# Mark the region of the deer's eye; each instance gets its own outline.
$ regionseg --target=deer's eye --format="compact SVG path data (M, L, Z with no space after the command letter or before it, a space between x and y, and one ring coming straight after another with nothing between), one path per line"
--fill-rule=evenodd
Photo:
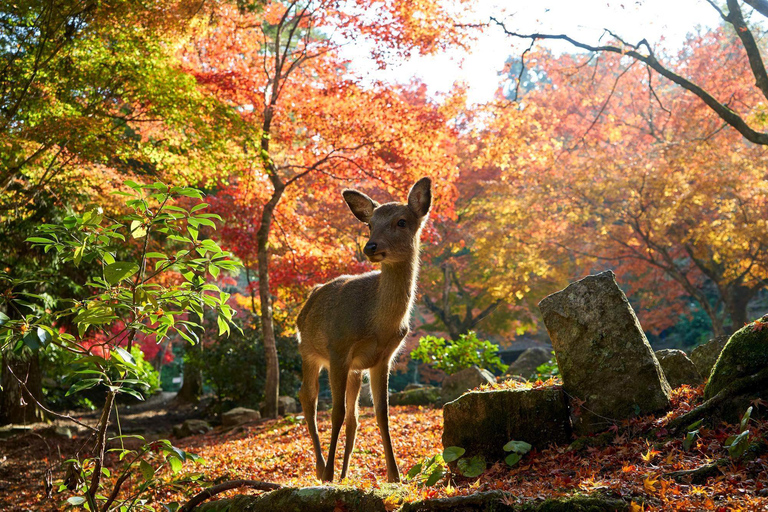
M402 228L406 227L406 221L405 219L401 219L397 221L397 226Z

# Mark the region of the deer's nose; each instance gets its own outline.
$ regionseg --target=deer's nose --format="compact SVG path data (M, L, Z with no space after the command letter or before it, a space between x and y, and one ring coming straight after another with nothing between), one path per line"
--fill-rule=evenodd
M368 256L372 256L375 254L377 247L377 243L373 242L368 242L364 247L364 253Z

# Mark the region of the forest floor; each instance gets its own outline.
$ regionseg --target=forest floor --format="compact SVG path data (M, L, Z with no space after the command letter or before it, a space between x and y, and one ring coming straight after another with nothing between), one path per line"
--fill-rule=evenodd
M700 428L699 435L687 451L683 446L684 436L665 437L664 426L668 420L685 412L701 402L701 388L693 389L684 386L673 392L674 409L664 418L637 418L601 437L602 443L577 450L564 445L530 452L514 468L502 463L492 464L478 479L446 478L433 487L423 487L412 481L396 485L386 484L383 452L372 408L361 408L361 420L349 477L342 484L366 490L381 489L392 494L385 504L394 511L401 503L430 498L457 496L492 490L509 491L517 502L592 493L624 499L633 510L730 511L768 511L768 453L749 460L730 460L725 445L726 438L739 432L739 426L723 424L714 428ZM289 416L276 420L266 420L230 429L216 428L210 433L173 441L175 446L203 457L202 462L186 464L179 475L164 470L161 477L165 485L155 489L148 506L162 511L161 503L181 502L202 488L201 482L219 482L232 479L256 479L293 487L319 486L314 474L314 454L301 416ZM0 510L15 511L38 510L61 510L67 493L46 497L44 486L47 471L52 468L54 482L61 480L60 462L88 446L85 433L71 439L46 436L46 430L38 429L0 440ZM442 451L442 410L412 406L390 408L394 448L402 474L419 462ZM148 425L155 426L179 420L163 401L157 401L157 408L123 413L121 423L127 430L134 414ZM710 477L697 481L676 481L669 472L699 468L718 460L723 462ZM749 426L751 442L766 441L768 421L751 419ZM329 412L318 413L322 443L327 446L330 427ZM249 492L241 489L218 497ZM197 412L187 410L185 414L192 417ZM112 467L117 463L116 458L109 460Z

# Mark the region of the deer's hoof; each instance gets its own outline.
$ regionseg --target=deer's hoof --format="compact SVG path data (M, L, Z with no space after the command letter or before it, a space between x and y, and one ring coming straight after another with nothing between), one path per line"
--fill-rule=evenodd
M321 480L325 482L332 482L333 480L333 467L331 466L326 466L325 471L322 473Z

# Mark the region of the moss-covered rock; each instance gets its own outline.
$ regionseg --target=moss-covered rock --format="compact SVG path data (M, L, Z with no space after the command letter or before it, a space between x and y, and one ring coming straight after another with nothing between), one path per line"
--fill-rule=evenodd
M443 443L444 447L456 446L464 448L467 456L483 455L488 460L503 460L507 454L502 447L511 440L524 441L541 450L551 444L564 444L569 442L571 434L569 413L565 396L561 387L549 387L547 388L498 390L490 391L473 391L444 406L444 422Z
M474 366L460 371L447 377L442 383L441 398L443 403L447 403L456 399L469 390L484 384L492 384L496 383L495 377L487 370Z
M673 389L685 384L696 386L702 383L703 379L695 365L682 350L674 349L663 349L655 352L656 357L664 373L671 388Z
M532 347L524 351L507 369L506 375L515 376L520 376L529 379L534 376L538 367L553 358L551 351L540 347Z
M517 499L510 493L499 491L492 491L465 496L460 496L449 498L425 500L404 505L399 512L615 512L628 510L629 505L622 500L595 495L580 495L536 501L522 501Z
M391 394L389 398L389 403L396 406L403 405L420 405L424 406L437 404L441 402L441 389L437 387L422 387Z
M704 399L711 399L727 386L738 379L756 374L760 371L768 368L768 314L749 324L733 334L723 349L714 367L704 392ZM766 390L754 390L758 392L766 392Z
M237 496L233 498L205 503L196 508L196 512L332 512L340 509L350 512L385 512L384 495L350 488L323 486L322 487L292 488L283 488L258 496Z
M708 379L715 364L718 358L729 338L729 335L722 335L714 338L706 343L698 346L691 352L690 358L703 378Z

